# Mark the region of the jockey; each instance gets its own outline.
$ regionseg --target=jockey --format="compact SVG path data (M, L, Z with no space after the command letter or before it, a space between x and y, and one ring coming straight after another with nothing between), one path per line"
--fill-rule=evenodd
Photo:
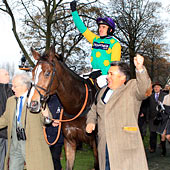
M114 21L110 18L108 17L102 18L98 18L96 21L98 26L98 30L99 36L91 32L84 24L80 18L76 9L76 1L71 1L70 5L72 12L73 20L75 24L78 29L83 35L92 45L91 62L93 70L93 71L100 70L102 75L101 76L97 78L97 80L99 87L102 87L107 84L106 77L108 71L110 67L110 63L113 61L120 61L121 53L121 47L117 39L113 37L113 33L115 29L115 25Z

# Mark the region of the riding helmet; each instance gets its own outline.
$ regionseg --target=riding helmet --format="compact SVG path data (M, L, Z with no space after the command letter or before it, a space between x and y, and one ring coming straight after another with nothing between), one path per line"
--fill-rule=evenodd
M103 18L99 17L99 19L98 17L96 21L99 26L101 24L108 25L112 30L111 34L112 33L113 33L115 29L115 23L113 19L109 17L105 17Z

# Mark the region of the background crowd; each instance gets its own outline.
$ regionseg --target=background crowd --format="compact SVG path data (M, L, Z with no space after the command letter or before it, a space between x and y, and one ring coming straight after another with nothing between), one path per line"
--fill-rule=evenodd
M147 99L143 100L142 104L141 105L138 119L138 123L143 140L147 133L147 129L149 129L149 152L152 153L156 152L156 150L157 146L161 147L162 151L161 156L166 156L166 137L169 133L170 132L165 130L170 127L169 126L169 121L168 116L170 103L169 98L170 94L169 93L170 89L170 85L168 84L167 83L164 87L160 82L157 82L153 83L150 95ZM160 141L159 146L157 141ZM161 108L161 105L163 105L163 108Z

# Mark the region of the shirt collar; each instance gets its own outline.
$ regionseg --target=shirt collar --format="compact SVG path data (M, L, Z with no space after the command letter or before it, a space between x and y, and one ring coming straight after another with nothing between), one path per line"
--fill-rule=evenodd
M23 95L20 95L24 97L22 98L26 98L26 97L28 93L28 89Z

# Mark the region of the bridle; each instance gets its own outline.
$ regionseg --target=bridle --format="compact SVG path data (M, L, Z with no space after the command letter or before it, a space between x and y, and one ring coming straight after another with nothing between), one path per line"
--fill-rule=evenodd
M32 83L32 87L34 87L36 91L37 91L40 96L40 99L41 107L45 109L46 105L46 102L49 97L49 95L51 91L50 91L54 78L54 77L56 73L56 69L54 63L47 61L49 62L45 61L39 61L39 63L37 64L47 63L51 65L52 65L52 67L53 69L51 78L48 88L46 89L36 84L34 83L36 82ZM39 89L43 90L45 93L46 94L42 95Z

